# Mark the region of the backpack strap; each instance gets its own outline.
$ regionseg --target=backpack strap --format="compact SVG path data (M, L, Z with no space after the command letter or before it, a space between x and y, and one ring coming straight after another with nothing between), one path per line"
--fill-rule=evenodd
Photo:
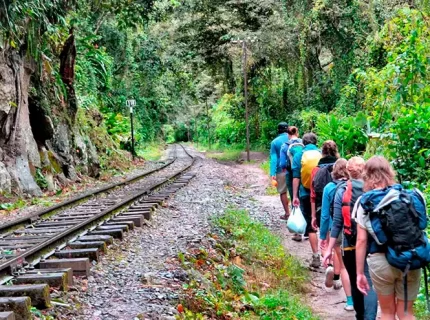
M424 270L424 277L425 287L425 291L427 306L427 310L430 311L430 301L429 297L428 280L428 274L427 270L428 266L427 266L423 268Z
M405 273L403 277L404 296L404 312L406 316L408 313L407 299L408 295L407 286L407 273Z
M351 206L352 192L352 182L353 181L349 180L347 182L346 189L343 195L342 204L342 214L344 222L344 233L348 235L352 234L351 213L351 209L350 204Z

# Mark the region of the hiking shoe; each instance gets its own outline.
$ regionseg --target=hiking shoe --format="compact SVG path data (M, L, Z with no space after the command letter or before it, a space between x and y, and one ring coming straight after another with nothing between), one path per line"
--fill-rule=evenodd
M344 310L349 311L354 311L354 306L349 304L346 304L344 308Z
M332 266L328 266L325 272L325 285L328 289L329 288L333 287L334 269ZM314 258L313 259L314 261Z
M340 279L338 280L334 280L333 282L333 286L334 290L340 290L342 287L342 283Z
M292 238L292 240L299 242L303 241L302 240L302 236L298 234L295 234Z
M317 254L313 254L312 256L312 260L310 264L310 267L315 268L319 268L321 265L321 261L320 256L317 252ZM334 271L332 272L333 276L334 276Z

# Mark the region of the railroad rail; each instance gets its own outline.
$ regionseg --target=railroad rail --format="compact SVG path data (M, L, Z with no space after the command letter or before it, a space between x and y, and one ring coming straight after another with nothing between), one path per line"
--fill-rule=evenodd
M66 291L73 283L73 276L88 276L91 262L98 261L114 238L122 239L126 232L136 227L143 227L150 218L155 208L190 181L196 175L189 171L196 159L181 145L174 145L175 156L162 166L158 168L127 180L95 191L73 199L48 209L0 226L0 249L2 253L0 260L0 320L7 319L27 320L32 318L29 307L46 308L50 306L49 288L53 287ZM179 150L184 155L178 157Z

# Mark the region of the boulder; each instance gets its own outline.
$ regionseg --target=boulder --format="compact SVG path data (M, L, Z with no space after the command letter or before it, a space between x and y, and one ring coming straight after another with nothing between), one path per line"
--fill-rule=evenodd
M6 192L11 192L11 185L12 187L11 181L11 177L4 164L5 163L0 162L0 194Z

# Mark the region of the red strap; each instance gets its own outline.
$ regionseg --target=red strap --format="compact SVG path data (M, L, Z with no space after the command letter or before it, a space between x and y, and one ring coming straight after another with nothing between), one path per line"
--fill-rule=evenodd
M343 196L342 203L342 214L344 222L344 233L350 235L351 235L351 210L350 206L352 197L352 183L349 179L349 181L347 181L347 186Z

